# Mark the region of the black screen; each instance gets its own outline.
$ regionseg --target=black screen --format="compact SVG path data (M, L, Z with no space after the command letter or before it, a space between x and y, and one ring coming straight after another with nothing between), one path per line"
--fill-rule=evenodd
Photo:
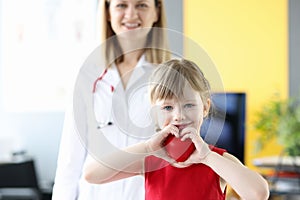
M237 157L240 161L244 163L244 152L245 130L245 117L246 97L245 93L213 93L212 96L212 103L211 112L209 116L204 120L200 131L202 136L206 142L215 146L226 149L230 153Z

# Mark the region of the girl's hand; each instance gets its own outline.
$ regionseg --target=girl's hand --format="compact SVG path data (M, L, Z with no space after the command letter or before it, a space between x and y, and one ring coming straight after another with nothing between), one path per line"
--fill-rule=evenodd
M175 137L179 137L179 131L177 127L173 125L170 124L162 129L162 130L153 135L150 139L146 141L146 146L148 153L155 156L163 159L170 163L174 163L175 161L175 160L169 157L164 147L163 148L163 143L169 134L173 134Z
M201 137L199 133L196 129L191 127L186 127L188 128L183 129L180 133L181 140L183 141L187 139L191 139L194 144L196 149L195 150L192 154L186 161L172 164L176 167L177 167L181 168L189 166L193 164L202 163L202 162L211 151L208 145Z

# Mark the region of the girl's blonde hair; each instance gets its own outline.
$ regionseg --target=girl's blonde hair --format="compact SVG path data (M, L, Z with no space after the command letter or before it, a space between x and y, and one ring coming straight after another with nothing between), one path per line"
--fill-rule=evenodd
M148 33L147 43L145 47L145 56L147 61L151 63L161 63L169 59L170 59L170 54L168 50L168 44L166 30L166 15L164 5L164 0L153 0L158 11L158 21L153 24L153 27L158 28L154 30L153 29ZM104 51L106 54L106 60L109 62L114 61L117 63L123 62L123 53L121 48L116 38L109 40L108 39L113 37L115 34L108 19L109 15L109 10L110 0L99 0L99 8L98 13L99 11L100 27L100 33L101 37L100 39L101 43L105 42ZM106 63L109 65L112 63Z
M203 103L207 103L206 99L211 99L210 89L210 85L208 81L201 70L194 62L184 59L173 59L159 65L154 71L150 77L150 98L152 105L158 100L162 100L175 97L179 98L184 95L184 90L186 86L190 86L191 88L199 93Z

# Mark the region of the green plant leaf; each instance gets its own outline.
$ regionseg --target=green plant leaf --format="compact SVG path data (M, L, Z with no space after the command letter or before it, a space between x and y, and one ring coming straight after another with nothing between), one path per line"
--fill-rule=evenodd
M277 96L271 100L264 105L261 110L257 113L255 122L254 127L260 134L256 145L256 149L260 150L264 148L271 139L277 138L279 143L282 144L285 150L288 155L300 155L300 104L298 100L294 99L282 100Z

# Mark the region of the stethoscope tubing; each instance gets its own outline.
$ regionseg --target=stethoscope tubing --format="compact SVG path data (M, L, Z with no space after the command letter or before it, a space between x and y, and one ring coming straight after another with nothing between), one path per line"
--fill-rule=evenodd
M111 92L114 92L114 86L108 83L107 81L103 80L104 77L107 73L107 67L100 76L94 81L93 88L92 92L94 93L96 92L97 84L99 81L103 81L105 83L110 86Z
M97 84L100 81L104 82L105 84L109 85L112 93L114 92L114 86L110 84L105 80L103 79L104 77L107 73L107 68L106 68L99 77L95 80L93 84L93 88L92 92L94 93L96 92ZM105 127L106 126L110 126L114 124L110 121L109 121L105 123L102 123L98 124L97 129L100 129Z

